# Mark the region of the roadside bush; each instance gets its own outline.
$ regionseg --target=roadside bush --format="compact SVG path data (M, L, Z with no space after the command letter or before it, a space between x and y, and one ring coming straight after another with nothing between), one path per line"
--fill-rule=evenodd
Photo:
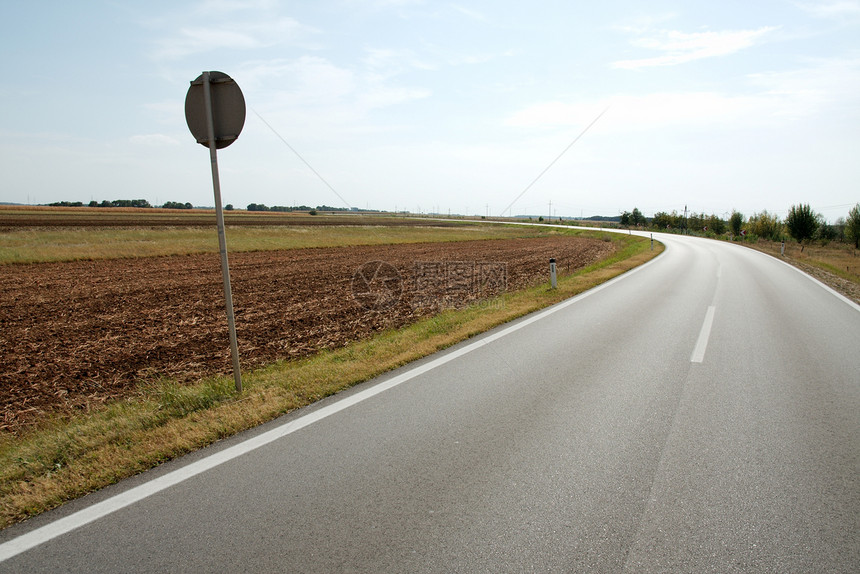
M785 224L790 235L799 243L814 237L819 226L819 219L808 204L791 205Z
M741 234L742 228L744 221L744 217L742 213L733 210L729 220L729 227L733 235L737 236Z
M726 231L726 222L721 218L715 215L710 215L706 220L706 226L708 229L708 231L718 236L724 234Z
M849 215L845 222L845 232L846 238L854 243L855 249L860 249L860 203L858 203L849 211Z
M682 227L683 221L683 216L679 215L675 210L672 213L658 212L654 214L651 225L656 229L662 230L667 229L678 229Z
M819 217L818 220L818 227L814 236L814 238L819 240L824 244L837 239L838 233L835 227L827 223L823 218Z
M781 239L783 232L783 225L778 216L770 214L766 210L758 214L753 214L749 219L748 224L748 228L751 233L765 239L776 241Z

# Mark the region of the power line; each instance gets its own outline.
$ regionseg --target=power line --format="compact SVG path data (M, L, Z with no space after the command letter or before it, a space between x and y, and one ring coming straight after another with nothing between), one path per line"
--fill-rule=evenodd
M546 168L529 184L523 190L500 214L501 217L512 208L514 204L518 200L555 164L574 144L608 111L609 107L607 107L567 146L556 158L552 160Z
M351 208L351 204L344 199L309 163L301 155L255 110L251 108L254 113L278 138L303 162L327 187L343 202L346 207Z

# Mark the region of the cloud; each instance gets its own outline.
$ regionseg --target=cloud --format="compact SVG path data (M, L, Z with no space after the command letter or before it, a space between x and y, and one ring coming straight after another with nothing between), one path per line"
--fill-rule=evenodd
M399 74L414 69L429 71L439 69L436 64L421 59L411 50L406 49L400 50L388 49L368 48L363 62L367 68L376 73L379 73L387 77Z
M789 70L746 75L747 83L735 93L710 91L662 92L646 94L617 94L598 101L556 101L540 102L524 107L507 118L503 123L512 127L545 129L563 126L585 126L603 109L609 106L609 111L594 128L624 132L675 127L683 129L736 129L740 127L786 126L799 119L841 118L841 124L860 115L856 102L860 87L860 58L807 59L802 67Z
M144 25L159 31L151 55L155 60L175 60L220 49L246 51L286 44L307 45L308 39L319 34L317 29L303 24L291 17L281 15L279 6L267 0L208 0L189 7L180 6L172 14L156 19L144 19Z
M839 19L852 16L860 16L860 1L854 0L835 0L837 1L817 2L796 2L795 6L815 17L829 19Z
M395 76L389 76L367 66L344 67L320 56L303 56L295 59L256 62L245 67L237 75L248 88L245 92L247 103L274 125L289 125L293 131L299 132L310 138L323 140L341 139L348 133L355 134L392 128L389 126L376 126L368 117L375 111L429 97L429 90L404 84Z
M764 27L753 30L735 30L688 33L671 30L662 30L648 37L641 37L632 41L633 45L662 53L658 56L647 58L616 61L611 67L623 69L637 69L646 67L678 65L696 60L729 55L750 47L757 43L765 36L778 28L774 27Z
M265 21L253 23L237 23L198 27L182 27L171 36L163 38L157 42L154 57L158 59L178 59L192 55L220 49L247 50L271 46L299 36L308 29L291 18L281 18L274 21Z
M158 147L171 146L176 146L180 144L178 140L170 136L162 134L142 134L129 137L129 140L132 144Z
M594 128L617 131L630 131L672 126L719 125L761 112L765 104L756 97L732 97L712 92L664 92L640 95L617 95L600 102L562 102L558 101L539 103L520 110L505 121L506 125L516 127L584 126L590 123L602 109L610 108Z
M487 22L488 20L486 16L482 12L456 4L451 4L450 7L455 11L461 14L466 16L471 19L481 22Z
M762 91L762 95L781 103L771 113L788 116L807 116L822 110L843 115L849 114L855 118L859 114L856 94L860 93L860 58L824 58L806 60L805 67L787 71L758 73L747 76L751 84Z

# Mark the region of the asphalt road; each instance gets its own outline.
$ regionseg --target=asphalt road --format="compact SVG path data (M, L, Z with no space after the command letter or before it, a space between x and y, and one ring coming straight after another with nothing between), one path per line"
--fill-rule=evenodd
M598 289L259 428L0 533L1 572L860 572L860 308L778 260L740 247L712 241L666 236L667 252L649 264Z

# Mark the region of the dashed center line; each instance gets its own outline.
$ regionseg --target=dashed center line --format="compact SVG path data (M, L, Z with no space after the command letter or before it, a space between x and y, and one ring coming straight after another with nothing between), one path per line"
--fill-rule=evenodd
M697 341L690 360L694 363L702 363L707 347L715 313L715 306L709 306Z

